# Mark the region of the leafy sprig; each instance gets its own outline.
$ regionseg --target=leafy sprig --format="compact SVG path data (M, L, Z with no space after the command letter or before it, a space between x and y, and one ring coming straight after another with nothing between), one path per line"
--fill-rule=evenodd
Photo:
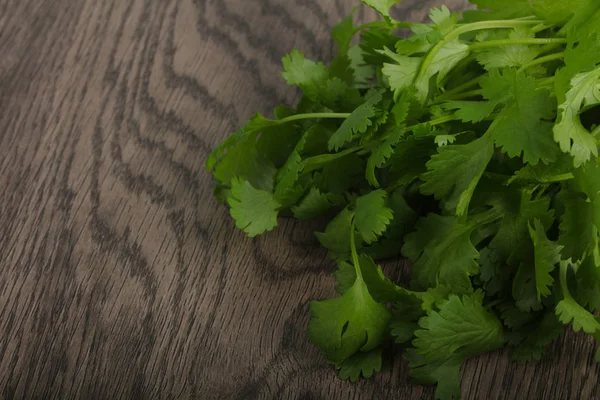
M430 11L431 24L397 21L390 9L400 0L362 0L382 16L382 20L355 26L352 14L335 27L332 34L340 52L329 65L308 59L298 49L283 58L283 78L303 93L297 108L278 108L271 120L258 113L214 150L205 164L216 180L215 196L228 205L236 226L252 237L275 228L279 217L329 220L325 229L315 235L339 268L335 273L338 297L312 302L309 337L345 379L367 378L380 371L388 342L404 343L413 378L422 383L437 384L437 399L460 398L459 366L469 357L508 345L515 361L540 360L546 347L563 332L566 325L600 340L600 323L594 314L600 306L600 171L597 148L600 129L600 5L596 0L559 1L553 0L471 0L478 8L459 15L444 7ZM410 277L402 284L387 278L376 260L402 256L412 261ZM409 28L413 33L406 39L394 35L396 28Z

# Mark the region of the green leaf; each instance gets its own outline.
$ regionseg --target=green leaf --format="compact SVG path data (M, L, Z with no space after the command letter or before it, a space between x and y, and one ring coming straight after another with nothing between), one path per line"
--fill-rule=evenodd
M428 171L421 176L425 183L421 186L421 192L426 195L433 195L438 199L444 198L447 209L455 211L456 215L462 216L467 213L472 195L494 152L494 147L487 135L468 144L462 145L455 145L440 147L437 155L433 156L427 164Z
M227 199L230 206L230 213L236 222L237 227L247 233L249 237L253 237L273 229L277 224L278 209L281 207L274 199L272 193L254 188L248 181L238 178L233 178L232 182L230 197Z
M569 152L574 158L574 163L576 167L580 166L589 161L592 155L598 157L598 146L597 139L585 128L581 122L579 113L582 108L591 105L600 103L600 91L597 86L600 79L600 67L589 72L581 73L574 76L570 82L570 88L566 93L564 102L558 106L559 116L554 127L554 137L563 152Z
M393 153L395 148L405 135L405 132L402 125L407 118L410 106L410 92L404 92L396 104L393 110L397 126L391 129L387 138L376 147L372 152L367 162L366 177L369 183L376 188L379 187L379 183L375 175L375 168L382 168Z
M392 210L394 218L387 227L385 233L378 241L373 243L368 247L363 248L363 251L375 259L381 259L399 256L401 252L401 246L398 244L403 242L404 235L413 229L412 228L417 218L417 214L407 203L404 197L403 188L394 191L391 195L387 197L387 206Z
M345 261L338 261L338 269L334 274L335 278L338 283L336 290L339 294L343 294L347 292L354 284L356 280L356 273L355 269L353 265Z
M561 261L561 254L562 246L552 241L548 240L544 226L539 219L534 219L534 226L529 226L530 235L534 245L535 273L535 279L538 303L542 298L551 294L551 287L554 281L551 274L555 267Z
M461 223L458 218L450 216L442 216L435 214L430 214L426 217L419 219L416 225L416 231L407 236L402 251L404 255L415 262L412 267L414 283L421 289L435 287L438 283L450 286L457 292L463 292L471 287L470 276L479 273L479 267L476 261L480 255L471 242L470 237L474 227L468 224Z
M593 333L600 330L600 325L594 316L579 304L571 297L566 297L557 304L556 309L556 314L558 315L561 322L566 325L572 323L573 330L576 332L582 330L587 333Z
M536 89L535 79L514 70L508 70L502 74L497 75L498 83L506 90L498 95L498 99L490 98L494 100L500 100L505 106L490 128L491 133L497 146L501 147L510 157L518 157L522 155L525 162L531 164L537 164L540 160L547 164L555 160L559 149L553 141L552 132L553 124L549 121L553 116L553 105L548 91L541 89Z
M329 78L329 73L325 65L306 59L303 53L295 48L291 53L285 56L282 61L284 69L282 73L283 77L289 85L297 85L304 93L308 97L312 100L317 100L318 94L321 90L321 86Z
M330 193L323 193L317 188L311 187L307 194L302 198L298 204L293 206L291 209L295 218L306 220L314 219L319 217L325 215L344 200Z
M425 357L428 362L452 359L455 356L466 358L502 347L504 341L502 323L493 313L486 311L481 302L481 296L476 294L459 297L455 295L450 296L448 301L442 305L439 312L433 311L419 321L420 329L415 332L416 338L413 342L417 352Z
M379 348L364 352L358 352L337 365L339 372L340 379L345 380L349 379L352 382L356 382L361 375L365 378L370 378L376 373L380 372L382 364L382 350Z
M502 68L511 68L520 67L532 61L538 57L540 53L540 46L524 45L508 45L479 51L476 56L478 62L489 71ZM529 28L519 28L511 31L506 37L508 39L521 39L534 38L535 36Z
M378 302L383 303L395 301L400 301L404 299L408 296L413 296L415 292L411 292L397 285L384 276L381 267L376 265L372 258L362 253L359 258L359 262L363 279L368 288L370 295Z
M428 362L425 357L419 354L413 349L408 349L405 354L405 359L409 360L410 372L410 376L414 378L418 383L425 384L437 384L435 395L436 400L453 400L460 399L461 395L460 382L460 370L463 360L459 357L455 357L445 360L433 362Z
M395 4L399 3L403 0L361 0L363 3L377 11L377 12L383 16L388 20L391 20L390 16L389 11L391 7Z
M342 296L328 300L311 302L311 311L312 317L309 324L308 332L310 340L324 353L329 361L339 363L359 351L371 351L381 344L390 318L390 313L385 306L375 301L370 295L367 286L358 274L355 283Z
M352 221L355 213L345 208L327 225L324 233L316 232L315 234L321 244L322 245L329 250L329 256L334 259L341 259L348 258L350 251L350 238Z
M461 61L469 55L469 46L456 39L448 43L437 52L424 70L420 64L419 71L415 78L414 85L417 90L416 98L420 101L424 103L429 94L429 87L430 81L435 75L437 84L439 84L445 78L448 73L454 69L458 64Z
M368 127L372 125L371 119L376 115L376 111L375 107L382 99L382 92L378 91L369 98L365 103L354 110L351 114L342 124L329 140L329 150L338 150L353 139L353 135L361 133L365 133Z
M480 122L491 115L494 111L498 103L487 101L446 101L443 105L444 108L448 110L456 110L454 114L457 118L464 122L468 122L475 123Z
M553 312L549 311L543 313L542 316L531 323L526 327L510 334L508 338L509 343L513 348L511 354L511 358L517 362L524 363L535 360L541 360L543 353L548 346L564 332L564 326Z
M528 252L533 246L529 233L528 226L529 221L538 218L546 229L550 227L554 220L554 213L547 198L532 199L532 192L526 189L494 188L491 183L481 188L483 198L476 201L491 206L503 215L495 235L487 247L493 252L492 256L502 263L513 264L527 260Z
M380 53L395 61L395 63L384 63L383 65L382 72L387 78L391 89L397 93L412 87L422 62L422 58L418 57L410 57L396 54L387 48L384 48Z
M571 259L575 262L583 259L593 242L594 235L597 234L593 224L593 211L592 204L581 197L574 194L567 194L563 200L565 210L564 214L560 217L560 233L558 243L563 246L562 255L563 259Z
M259 133L265 128L270 126L272 122L264 119L259 113L243 129L232 142L223 145L223 147L214 151L214 157L215 161L213 174L216 179L223 184L229 185L234 178L239 177L248 181L255 187L262 190L271 191L273 187L276 170L272 162L266 158L264 154L259 152L257 140Z
M521 262L513 279L512 293L517 308L524 312L539 311L542 307L542 306L537 297L536 280L536 274L535 267L529 263Z
M374 242L380 236L385 232L387 226L393 218L393 211L385 206L385 200L387 193L383 190L376 190L357 199L355 220L357 231L367 244Z
M590 334L595 333L600 331L600 324L596 318L596 317L575 301L569 291L567 279L567 275L570 263L567 261L561 261L560 274L561 287L563 295L563 299L556 305L556 314L564 325L572 324L573 331L578 332L582 330L586 333Z
M532 0L531 4L536 15L553 24L561 24L571 18L575 11L580 9L588 3L592 2L594 0L573 0L569 2L566 2L562 0Z

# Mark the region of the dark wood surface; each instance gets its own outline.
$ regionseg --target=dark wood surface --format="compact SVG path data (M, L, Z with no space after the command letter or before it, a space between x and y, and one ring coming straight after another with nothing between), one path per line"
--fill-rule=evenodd
M385 371L375 378L355 384L340 381L307 340L308 301L334 295L333 266L310 232L322 226L283 221L276 231L251 241L236 229L225 208L217 206L211 195L211 180L202 167L209 150L256 111L267 113L278 103L293 105L298 96L280 77L280 57L297 46L314 59L331 60L333 50L329 29L355 6L355 0L0 0L0 399L184 399L432 399L433 389L412 384L399 354L386 360ZM542 362L526 366L511 364L503 352L470 360L463 370L463 390L465 399L599 399L598 368L592 364L592 341L571 335L555 344ZM406 19L421 19L436 1L407 0L402 7ZM463 0L446 0L454 10L466 5ZM371 13L360 11L358 18L373 18ZM386 267L398 271L401 264Z

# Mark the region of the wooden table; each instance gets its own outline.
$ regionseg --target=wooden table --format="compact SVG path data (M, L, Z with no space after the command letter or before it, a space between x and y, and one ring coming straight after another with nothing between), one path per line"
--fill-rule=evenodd
M276 231L251 241L236 229L225 208L218 206L211 196L211 179L202 168L209 150L256 111L268 113L279 103L294 105L298 93L280 78L280 58L294 47L302 48L310 58L330 60L334 51L328 32L356 3L352 0L0 0L0 398L7 399L181 399L432 399L433 388L412 385L399 352L376 378L355 384L339 381L307 339L308 301L333 295L332 265L311 233L323 226L283 221ZM571 335L554 345L542 363L526 366L511 365L505 353L496 353L469 361L462 372L465 399L599 399L598 368L592 364L593 341ZM403 5L406 18L421 19L436 1L407 0ZM464 0L447 0L456 9L466 5ZM370 19L374 15L361 10L359 18Z

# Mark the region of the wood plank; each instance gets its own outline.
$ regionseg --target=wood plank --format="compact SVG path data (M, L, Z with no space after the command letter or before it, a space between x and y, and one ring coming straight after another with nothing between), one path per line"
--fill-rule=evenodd
M433 397L433 388L413 385L398 351L376 378L353 384L341 382L307 339L308 301L334 295L333 267L311 233L322 226L284 221L276 231L251 241L236 229L225 208L217 206L211 195L211 178L202 168L209 150L258 110L268 114L279 103L293 105L298 95L280 79L280 58L296 46L312 58L330 60L334 51L328 31L355 6L355 0L300 1L274 0L0 0L0 303L0 397L5 399L44 398L356 399L371 398L420 399ZM553 346L543 362L526 366L512 365L502 352L469 361L462 372L465 399L599 399L598 369L592 362L593 341L571 334ZM439 0L406 0L398 11L406 19L421 20ZM465 6L466 0L445 1L455 10ZM357 16L364 21L373 18L373 14L362 9ZM402 262L386 268L400 275Z

